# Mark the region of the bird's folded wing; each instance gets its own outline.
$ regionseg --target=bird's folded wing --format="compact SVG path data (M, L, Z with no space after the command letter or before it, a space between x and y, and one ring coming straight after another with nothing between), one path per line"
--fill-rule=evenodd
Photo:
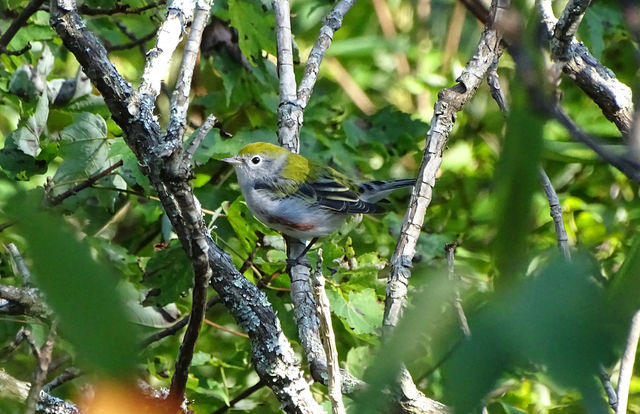
M385 210L378 205L361 200L357 194L346 186L334 180L328 179L322 179L302 186L301 191L308 194L315 194L317 204L342 213L380 213Z

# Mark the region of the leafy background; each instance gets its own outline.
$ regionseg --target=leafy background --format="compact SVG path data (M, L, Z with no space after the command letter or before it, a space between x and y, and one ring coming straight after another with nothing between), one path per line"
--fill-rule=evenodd
M602 391L584 378L592 374L595 363L604 363L614 374L621 334L607 325L612 320L624 320L620 314L608 315L602 289L633 265L632 244L638 242L640 211L637 185L575 141L555 122L536 119L519 99L515 66L506 53L499 64L502 87L513 106L509 128L485 84L457 117L414 259L410 293L413 307L398 335L409 346L390 348L396 362L404 359L422 391L440 401L473 406L487 391L496 390L484 401L490 412L580 412L601 403ZM17 222L0 233L0 242L18 244L51 308L64 320L54 353L54 376L72 364L118 377L131 366L154 386L168 386L181 336L171 336L135 352L136 342L168 324L151 311L161 306L184 315L190 308L191 268L146 180L101 99L77 72L78 64L49 26L46 10L36 12L8 46L14 51L30 43L33 48L21 56L0 55L0 223ZM415 177L438 90L452 85L475 47L483 27L454 0L387 1L395 34L383 33L384 14L368 2L359 2L349 11L321 67L319 80L305 113L300 152L362 180ZM302 356L287 289L282 238L250 216L230 168L219 161L253 140L276 142L276 111L279 100L273 13L269 2L216 1L213 11L216 27L237 30L237 45L209 32L192 86L191 129L212 112L222 124L211 132L196 154L196 175L193 184L215 238L251 281L266 280L265 292L278 313L283 329ZM371 358L379 349L386 273L409 195L401 192L392 195L389 215L363 217L321 243L341 363L357 376L374 380L385 373L383 361ZM219 304L208 311L190 374L187 393L197 413L213 412L259 380L250 363L249 343ZM639 47L627 34L617 2L605 0L592 4L580 28L579 39L628 86L639 83L633 54ZM541 133L540 158L560 197L571 246L579 252L572 267L555 259L556 239L546 199L540 187L527 187L532 172L513 160L535 158L536 146L522 138L532 136L532 126ZM140 39L158 26L164 12L161 6L136 14L86 15L88 26L109 46L130 42L119 23ZM614 145L620 144L618 131L571 81L561 82L562 105L581 127ZM298 79L322 21L333 5L318 0L292 1ZM466 312L471 317L474 340L456 348L455 356L442 363L460 338L446 281L444 245L457 241L455 268ZM524 235L517 265L528 278L502 290L505 229L507 220L515 220ZM110 52L111 61L135 87L144 66L144 49L134 47ZM47 331L40 319L5 316L0 324L0 344L7 345L25 323L42 344ZM26 346L0 360L4 370L27 382L34 367ZM278 412L278 402L265 387L235 406L250 413ZM55 197L122 159L123 166L85 190L54 205ZM21 285L5 250L0 251L0 284ZM1 31L28 2L2 0ZM526 193L524 211L504 199L505 180ZM57 396L76 399L86 378L82 377L55 391ZM640 412L640 380L633 376L629 412ZM80 78L74 96L61 99L64 80ZM158 103L160 123L166 125L169 99L164 93ZM86 8L112 8L117 4L110 0L84 1ZM327 402L325 386L313 385L317 398ZM0 402L3 412L20 412L13 402ZM134 0L116 3L138 8L151 2ZM123 327L124 308L136 323ZM85 301L65 300L76 291ZM135 364L121 357L137 354ZM165 82L171 90L174 70Z

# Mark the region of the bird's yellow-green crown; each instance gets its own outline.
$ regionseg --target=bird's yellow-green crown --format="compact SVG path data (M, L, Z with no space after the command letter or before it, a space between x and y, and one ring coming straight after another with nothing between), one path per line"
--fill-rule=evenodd
M287 149L270 143L261 142L249 143L239 151L238 155L243 156L257 154L263 154L272 157L277 157L283 154L288 154L287 161L281 171L282 177L296 181L303 181L309 176L315 176L311 170L316 165L301 155L289 152Z
M284 148L270 143L262 142L256 142L245 145L239 152L238 155L260 154L273 155L278 155L288 151Z

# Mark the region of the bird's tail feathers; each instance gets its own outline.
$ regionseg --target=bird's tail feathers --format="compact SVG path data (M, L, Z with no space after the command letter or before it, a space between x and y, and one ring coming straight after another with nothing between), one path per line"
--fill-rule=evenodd
M358 184L361 195L360 198L369 203L374 203L383 199L393 191L400 188L405 187L413 186L417 180L414 179L397 179L399 180L383 181L378 181L362 182Z

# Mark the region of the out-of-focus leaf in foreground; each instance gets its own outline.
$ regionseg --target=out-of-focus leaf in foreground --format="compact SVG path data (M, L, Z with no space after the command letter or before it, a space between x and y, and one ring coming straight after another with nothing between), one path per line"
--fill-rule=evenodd
M485 306L469 318L471 336L467 341L460 337L459 342L442 367L445 389L445 403L460 413L470 412L478 406L501 378L515 369L544 372L554 385L580 391L589 412L606 412L607 405L597 379L599 365L608 361L617 339L614 314L605 300L604 290L595 283L596 270L585 257L579 255L571 263L559 258L551 261L533 276L513 284L489 298ZM416 306L407 310L401 322L390 337L385 340L364 378L371 386L362 398L358 400L358 413L364 413L383 404L386 398L380 390L393 385L402 362L420 357L416 352L421 341L442 342L460 335L458 329L452 330L441 312L452 294L450 284L436 283L413 299Z
M43 210L40 204L43 193L37 189L17 196L7 204L6 211L12 218L28 246L23 255L31 261L35 282L45 295L48 304L60 322L61 334L74 345L82 362L106 374L119 377L128 374L135 367L136 337L134 329L125 310L125 304L116 289L116 278L110 271L107 265L96 262L93 258L88 244L79 239L78 234L61 218Z
M570 263L560 258L552 261L534 276L497 295L476 315L470 319L471 338L463 343L444 365L445 391L446 400L458 412L468 412L479 404L484 396L492 389L499 377L507 371L517 367L526 369L536 367L546 373L556 385L576 389L581 392L588 412L607 412L607 405L597 382L598 366L607 359L615 337L612 331L610 308L606 304L603 291L595 282L597 269L593 268L584 257L579 257Z

